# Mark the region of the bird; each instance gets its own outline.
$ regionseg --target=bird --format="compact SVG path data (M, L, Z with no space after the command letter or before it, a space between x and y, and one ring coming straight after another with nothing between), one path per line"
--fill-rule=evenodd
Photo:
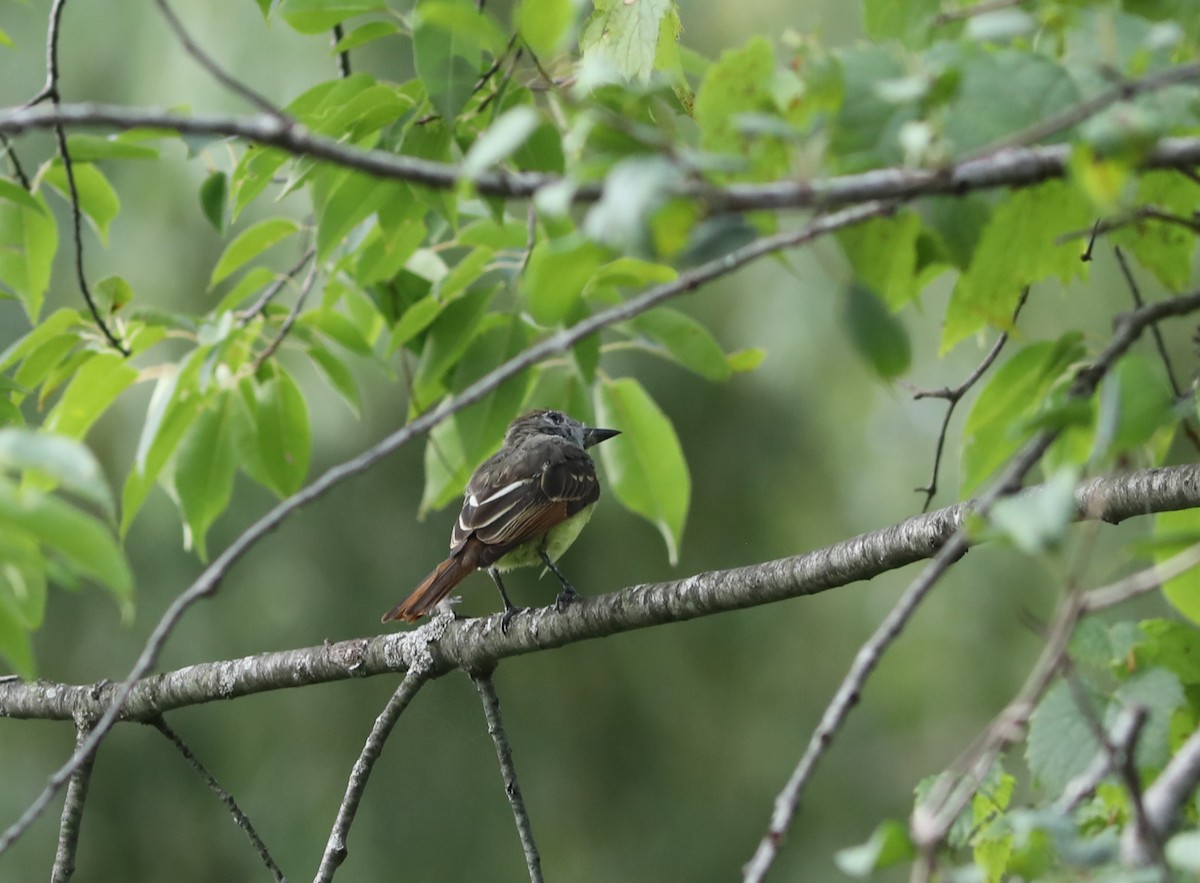
M556 575L564 588L556 599L556 607L561 613L579 594L555 563L582 531L600 495L600 484L588 448L620 434L619 430L590 427L558 410L540 409L522 414L508 426L500 449L476 469L465 488L463 505L451 535L450 555L422 580L410 595L382 616L382 622L396 621L415 622L447 596L464 579L475 570L486 569L499 590L505 606L501 627L506 634L512 617L521 611L511 603L499 573L518 567L542 564Z

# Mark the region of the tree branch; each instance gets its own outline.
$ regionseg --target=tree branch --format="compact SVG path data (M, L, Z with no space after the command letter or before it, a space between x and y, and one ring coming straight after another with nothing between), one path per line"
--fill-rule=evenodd
M720 189L699 181L682 185L678 195L700 199L717 211L780 210L814 208L830 209L874 200L899 201L934 195L959 195L977 190L1029 186L1065 176L1070 156L1070 145L1052 145L1033 148L1014 148L940 169L885 168L857 174L805 181L784 180L759 184L732 184ZM0 114L0 134L18 135L30 130L56 127L127 129L145 127L171 130L184 134L234 137L279 149L293 155L314 157L384 179L402 180L442 190L455 188L464 176L459 166L377 150L362 150L269 115L235 117L214 115L183 116L168 111L95 104L64 104L52 107L11 108ZM473 183L481 194L505 198L530 198L540 188L561 182L558 176L533 172L517 172L496 169L480 174ZM1141 169L1187 169L1200 164L1200 138L1163 138L1143 156ZM583 183L574 190L575 202L593 202L600 198L604 188L598 183Z
M170 710L270 691L406 671L413 665L427 666L430 679L457 669L485 670L503 659L639 629L806 596L869 579L932 556L960 526L975 504L969 501L905 519L899 523L793 557L727 570L697 574L680 580L629 587L610 594L582 597L560 614L549 605L512 620L507 636L499 629L500 615L447 622L441 617L415 630L221 661L201 663L138 680L131 687L121 715L122 720L148 721ZM1142 515L1200 507L1200 463L1097 478L1082 483L1075 492L1078 518L1116 523ZM113 683L78 685L11 679L0 683L0 717L69 720L78 714L97 715L110 707L121 688ZM1172 574L1165 564L1116 583L1093 603L1114 604ZM1038 486L1022 493L1039 493Z
M583 339L615 323L632 318L672 298L690 292L757 259L783 249L798 246L833 231L889 212L891 206L874 202L817 218L801 229L765 237L680 274L675 280L652 288L637 297L593 315L575 325L550 335L485 375L435 411L426 412L359 455L328 470L310 484L279 503L248 528L208 566L190 586L175 598L155 625L136 662L114 694L108 694L113 702L99 718L89 737L49 779L45 788L14 823L0 834L0 855L27 830L85 757L93 751L118 717L136 682L154 666L164 644L186 611L201 599L215 594L227 571L259 541L297 511L316 500L343 481L362 472L456 412L483 398L507 379L550 356L565 352Z
M87 797L95 757L93 753L72 774L67 790L60 822L59 838L51 874L51 883L65 883L71 879L75 870L75 859L79 838L82 816ZM86 738L91 727L81 718L76 725L76 743L78 747Z
M488 732L494 743L501 772L505 792L511 807L524 854L531 883L542 883L543 879L541 870L539 853L534 838L531 824L523 799L509 742L502 722L499 698L495 689L492 672L472 673L472 679L483 704Z
M347 787L325 849L314 883L328 883L348 855L346 840L369 777L387 739L402 713L428 678L424 668L412 667L376 720L361 752L352 769Z
M174 746L230 813L236 825L244 831L265 865L277 883L286 883L286 878L248 817L230 793L223 788L212 773L207 769L181 737L170 727L161 715L146 722L155 728Z
M759 883L771 867L799 805L800 797L818 762L860 698L861 692L888 648L895 642L932 588L971 545L967 532L960 527L950 536L857 653L848 672L829 704L789 780L776 798L768 829L743 873L746 883ZM1067 394L1072 398L1086 398L1095 392L1104 376L1147 327L1169 315L1182 315L1200 309L1200 290L1190 294L1155 303L1118 318L1112 340L1091 363L1077 372ZM1061 427L1042 430L1011 458L1001 474L975 502L974 513L984 517L999 498L1018 490L1025 476L1041 458L1061 432Z

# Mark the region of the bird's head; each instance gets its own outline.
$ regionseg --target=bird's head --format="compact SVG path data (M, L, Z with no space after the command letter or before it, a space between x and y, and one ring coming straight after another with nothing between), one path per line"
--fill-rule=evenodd
M548 435L562 437L584 448L589 448L605 440L620 434L619 430L590 427L558 410L535 410L526 413L514 420L508 428L505 438L505 444L518 443L528 437L539 435Z

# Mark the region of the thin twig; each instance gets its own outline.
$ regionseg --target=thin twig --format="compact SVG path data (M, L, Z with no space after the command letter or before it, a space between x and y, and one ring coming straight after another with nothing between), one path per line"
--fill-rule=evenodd
M75 175L75 169L70 155L64 124L52 125L66 179L71 213L73 238L75 249L75 270L80 291L96 323L111 345L119 352L126 356L131 354L110 329L101 315L86 278L82 235L83 215ZM49 99L56 110L62 107L59 85L59 39L62 17L66 0L55 0L50 11L46 45L46 79L42 89L23 106L28 109ZM22 172L22 180L28 190L28 183Z
M938 489L939 472L950 421L956 407L964 396L987 371L994 362L1009 339L1009 332L1004 331L999 336L981 362L962 383L952 389L947 387L940 390L914 390L913 399L918 400L925 398L944 398L948 403L937 438L934 461L930 481L925 487L916 488L916 492L926 494L921 512L927 511ZM1023 290L1013 313L1012 324L1015 324L1023 307L1027 300L1030 288L1026 286Z
M1178 381L1160 329L1156 323L1151 329L1157 351L1162 362L1176 401L1180 401L1185 397L1185 393ZM1139 288L1123 251L1119 246L1114 246L1115 255L1135 305L1139 308L1145 305ZM1190 419L1185 417L1180 420L1180 424L1185 434L1196 450L1200 453L1200 436L1192 425Z
M1086 770L1068 783L1054 806L1054 812L1064 815L1074 812L1084 800L1091 796L1099 785L1113 770L1113 759L1132 755L1141 730L1148 719L1148 714L1144 706L1122 707L1110 731L1106 734L1104 744L1112 750L1102 750L1098 752Z
M82 236L83 215L75 177L74 166L69 153L65 130L59 126L55 131L68 189L71 210L73 239L75 248L74 263L78 286L93 318L104 335L113 347L125 356L129 356L131 352L114 334L102 317L87 280L84 264L84 248Z
M276 335L268 344L255 360L251 369L251 374L256 373L278 348L282 343L290 331L315 283L318 273L318 267L314 261L301 285L296 301Z
M776 799L769 826L754 855L744 869L744 880L758 883L771 867L798 807L801 795L818 762L856 704L867 681L886 651L902 632L920 604L953 563L970 547L966 532L960 527L941 548L920 576L913 582L856 655L849 671L835 692L792 775ZM1112 340L1090 365L1078 371L1068 393L1071 398L1090 396L1115 362L1140 336L1146 327L1169 315L1182 315L1200 309L1200 290L1184 298L1158 302L1119 318ZM1000 477L976 502L975 512L985 517L997 499L1018 489L1024 477L1041 458L1061 432L1060 427L1040 431L1011 459Z
M3 153L9 158L14 174L23 187L27 191L31 189L31 183L24 170L21 164L18 156L10 140L7 135L0 134L0 145L3 149Z
M1096 236L1106 234L1122 228L1149 220L1180 227L1193 233L1200 233L1200 221L1174 214L1153 206L1142 206L1113 218L1096 220L1090 228L1068 231L1055 237L1054 244L1061 245L1081 238L1088 237L1088 245L1081 257L1081 261L1089 261Z
M236 825L244 831L265 865L277 883L286 883L286 878L248 817L240 807L232 795L222 787L213 774L207 769L181 737L170 727L162 716L158 715L147 722L171 742L231 814Z
M346 840L371 773L387 739L400 716L428 678L423 670L414 668L409 671L376 720L360 754L353 766L345 794L341 803L316 875L313 883L328 883L348 855Z
M292 278L294 278L315 255L315 248L308 248L294 265L276 278L263 292L259 299L238 315L238 321L239 327L244 327L256 316L263 312L269 303L273 300Z
M1108 107L1121 101L1127 101L1137 96L1200 78L1200 63L1190 63L1173 67L1133 80L1121 83L1108 91L1068 108L1018 132L966 154L960 161L979 160L1013 148L1026 147L1080 124Z
M534 838L531 824L523 799L509 742L503 726L499 699L495 689L492 672L472 673L472 679L483 704L488 731L494 743L506 795L511 807L524 855L531 883L543 883L539 853Z
M286 115L268 99L249 86L229 74L201 47L193 40L182 23L165 0L154 0L165 20L187 53L202 67L222 85L254 106L270 115L285 121L290 121Z
M338 76L344 79L351 76L351 62L349 50L342 50L337 53L337 70ZM335 24L332 29L332 44L335 49L344 37L344 30L343 26L340 22Z
M1200 730L1193 732L1166 765L1156 780L1146 791L1143 798L1148 821L1158 839L1164 839L1170 832L1181 810L1191 798L1200 780ZM1137 835L1137 830L1132 826L1128 826L1123 834L1121 848L1122 859L1129 864L1145 864L1152 860L1152 855Z
M70 880L74 873L82 816L87 797L95 756L93 754L73 772L67 790L60 822L59 837L51 877L52 883L65 883ZM81 719L76 725L76 749L80 746L87 737L91 725Z

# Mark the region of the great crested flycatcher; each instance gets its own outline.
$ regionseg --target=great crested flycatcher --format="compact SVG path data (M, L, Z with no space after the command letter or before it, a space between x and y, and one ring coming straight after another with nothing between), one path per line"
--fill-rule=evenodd
M584 527L601 492L594 464L586 449L619 434L619 430L591 428L557 410L534 410L519 417L508 426L501 449L478 468L468 482L461 511L452 533L450 556L436 567L406 599L382 616L382 621L396 620L414 622L445 598L464 578L477 569L487 569L500 592L505 605L503 629L519 610L511 603L498 572L543 563L563 584L555 605L562 611L578 593L555 564Z

